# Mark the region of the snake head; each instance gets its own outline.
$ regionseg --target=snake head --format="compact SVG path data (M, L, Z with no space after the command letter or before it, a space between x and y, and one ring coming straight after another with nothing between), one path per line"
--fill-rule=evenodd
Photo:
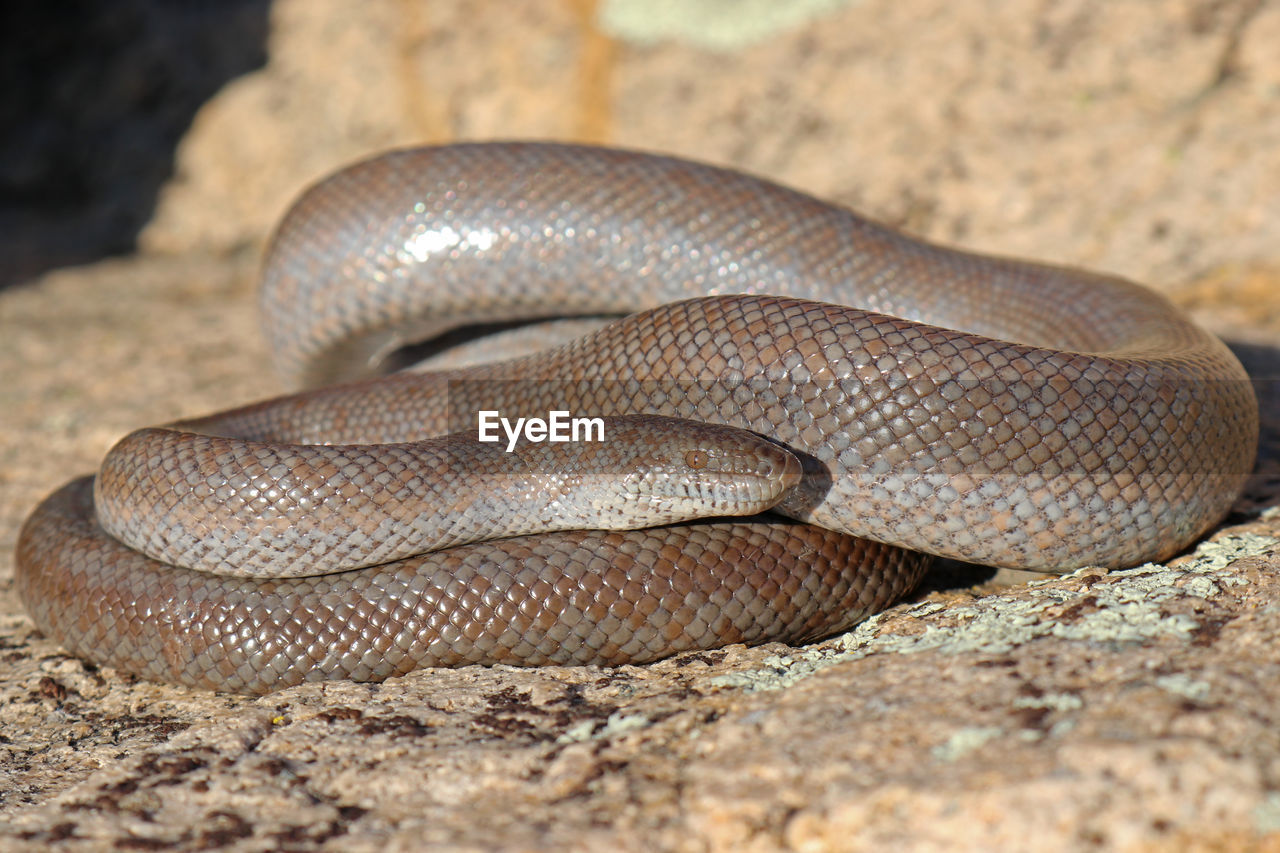
M600 498L592 503L599 516L590 526L606 529L633 529L700 518L744 516L760 513L776 504L801 478L802 469L799 459L779 444L743 429L666 417L642 415L606 419L605 440L599 446L602 477L598 478Z

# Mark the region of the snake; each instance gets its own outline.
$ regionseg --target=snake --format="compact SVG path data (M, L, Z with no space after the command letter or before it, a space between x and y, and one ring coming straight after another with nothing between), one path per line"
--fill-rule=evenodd
M37 628L76 656L151 680L255 695L324 678L378 681L420 668L477 664L617 666L739 643L804 643L840 632L909 594L935 555L991 566L1062 572L1085 566L1125 567L1176 555L1225 518L1255 460L1259 410L1247 376L1228 348L1156 292L1115 276L938 246L808 195L738 171L653 153L547 142L482 142L393 150L344 168L307 189L280 222L265 252L260 289L264 324L281 374L305 390L217 414L135 432L109 453L101 471L57 489L28 518L17 543L16 587ZM604 317L594 330L547 348L461 367L381 371L420 340L565 317ZM479 440L480 412L528 422L557 412L602 419L605 440L551 443L524 432L527 454ZM615 510L616 491L655 480L701 508L667 513L648 492ZM746 504L726 497L742 479L754 482ZM566 482L587 491L574 511Z

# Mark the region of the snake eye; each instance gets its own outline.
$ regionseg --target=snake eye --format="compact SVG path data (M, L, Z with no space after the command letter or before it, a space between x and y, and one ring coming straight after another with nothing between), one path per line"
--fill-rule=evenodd
M684 454L685 463L691 468L695 470L700 470L706 467L709 461L708 453L704 450L689 450Z

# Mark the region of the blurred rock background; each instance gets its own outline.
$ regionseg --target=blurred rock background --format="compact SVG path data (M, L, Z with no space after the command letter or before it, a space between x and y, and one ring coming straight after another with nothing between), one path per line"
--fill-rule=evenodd
M20 280L43 268L141 249L146 252L225 251L257 244L299 188L343 163L389 146L467 139L529 137L581 140L661 150L748 169L834 199L929 236L980 248L1097 266L1174 288L1230 268L1274 264L1280 216L1280 10L1263 0L1153 0L1141 3L1009 0L957 4L936 0L736 0L375 0L354 6L343 0L243 0L172 4L129 0L110 4L55 3L7 5L1 205L6 280Z
M172 176L176 149L197 111L229 81L265 65L269 4L262 0L217 2L173 3L128 0L106 4L85 0L61 0L49 3L18 0L0 9L0 220L0 286L28 280L44 270L134 251L139 230L152 218L161 185Z

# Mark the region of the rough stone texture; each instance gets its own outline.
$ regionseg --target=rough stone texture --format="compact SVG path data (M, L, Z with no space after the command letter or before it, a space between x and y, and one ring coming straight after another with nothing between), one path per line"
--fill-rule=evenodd
M1033 3L948 4L927 0L826 3L819 16L708 43L705 16L638 31L612 10L605 35L587 2L418 3L282 1L273 6L268 67L231 83L198 114L139 257L51 274L0 299L0 801L0 847L36 850L59 838L71 849L127 848L805 850L918 849L1280 849L1280 512L1280 348L1280 52L1280 4L1273 2ZM613 141L739 165L847 202L923 233L974 247L1102 267L1159 285L1233 342L1255 376L1267 420L1260 474L1230 525L1194 554L1168 566L927 593L830 642L807 648L730 649L637 668L432 671L381 684L302 687L254 701L140 683L68 658L34 632L11 592L11 551L22 516L43 492L94 466L109 444L132 427L234 404L280 390L264 369L252 306L253 250L304 181L388 143L524 135Z

